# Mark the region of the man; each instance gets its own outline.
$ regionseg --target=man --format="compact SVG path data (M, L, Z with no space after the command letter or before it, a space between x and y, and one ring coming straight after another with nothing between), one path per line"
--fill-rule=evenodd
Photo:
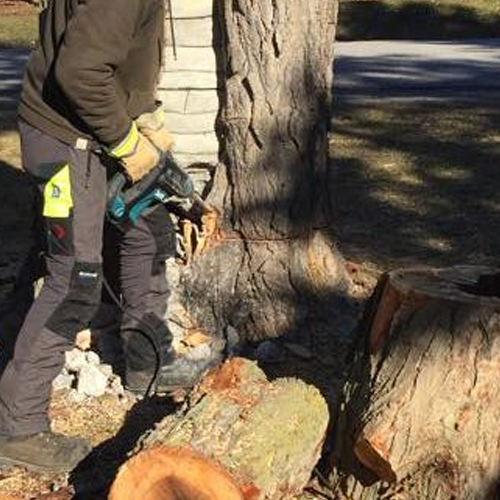
M88 443L81 439L51 433L48 413L51 384L64 365L64 352L72 348L77 333L88 326L99 305L103 278L102 249L107 177L117 168L123 169L131 182L136 182L158 164L160 151L170 150L172 141L155 102L155 87L162 62L164 13L163 0L51 0L41 16L40 44L29 61L24 80L19 110L23 167L40 184L43 201L42 214L47 247L45 255L46 275L41 292L29 311L18 337L14 354L0 379L0 465L22 465L34 470L69 471L89 452ZM143 216L136 225L123 228L116 243L120 256L120 277L122 298L125 310L122 327L126 365L126 385L133 391L147 391L159 364L155 388L158 392L192 386L204 367L175 358L171 348L171 336L163 320L168 292L165 276L165 258L174 252L174 229L165 208L159 204Z

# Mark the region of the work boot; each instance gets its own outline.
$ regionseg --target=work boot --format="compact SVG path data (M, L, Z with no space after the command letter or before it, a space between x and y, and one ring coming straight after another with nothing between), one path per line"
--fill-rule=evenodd
M11 438L5 437L0 437L0 466L19 466L35 472L41 472L60 473L69 472L75 468L77 464L85 458L91 450L90 444L82 438L70 437L50 432L42 432L35 435Z
M215 360L206 359L198 360L191 360L185 357L176 357L173 362L162 366L156 383L156 392L160 394L174 391L180 389L192 389L201 379L206 372L215 364Z
M125 375L125 387L128 391L140 395L164 394L181 389L191 389L199 380L204 373L218 361L213 356L208 359L194 360L176 355L172 347L173 336L165 322L151 313L141 317L141 321L128 321L122 329L122 337L124 341L124 350L126 366ZM160 367L155 378L156 366Z
M125 388L131 392L145 395L149 388L151 393L158 394L166 394L181 389L187 390L192 389L209 369L216 364L214 360L191 360L185 357L172 357L170 362L161 366L153 385L154 372L150 371L133 372L128 369Z

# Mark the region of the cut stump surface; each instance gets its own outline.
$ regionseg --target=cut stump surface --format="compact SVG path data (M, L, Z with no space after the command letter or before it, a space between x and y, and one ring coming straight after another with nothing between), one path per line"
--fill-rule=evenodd
M366 310L363 332L345 390L345 401L338 425L338 444L334 455L335 471L331 480L355 500L380 498L395 499L474 500L493 498L500 475L500 383L500 270L473 266L462 266L445 269L414 269L392 272L382 278Z

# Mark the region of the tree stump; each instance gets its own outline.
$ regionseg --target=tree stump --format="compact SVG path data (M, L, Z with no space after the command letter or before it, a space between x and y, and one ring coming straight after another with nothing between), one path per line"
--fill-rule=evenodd
M334 471L330 477L336 492L354 500L365 499L474 500L494 498L500 474L500 382L500 269L466 266L440 270L416 269L393 272L383 276L366 310L362 333L345 389L344 398L336 431L337 441L333 459Z
M291 499L305 487L320 456L329 418L326 404L318 390L296 379L279 379L270 383L254 362L236 358L209 373L177 414L168 416L142 438L133 458L122 467L112 487L110 500L126 500L134 498L145 500L185 499L236 500Z

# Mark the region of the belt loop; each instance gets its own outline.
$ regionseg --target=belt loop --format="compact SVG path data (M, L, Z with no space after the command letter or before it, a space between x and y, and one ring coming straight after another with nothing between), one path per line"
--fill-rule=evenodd
M75 143L75 149L83 151L87 151L89 147L89 143L88 139L82 138L77 138L76 142Z

